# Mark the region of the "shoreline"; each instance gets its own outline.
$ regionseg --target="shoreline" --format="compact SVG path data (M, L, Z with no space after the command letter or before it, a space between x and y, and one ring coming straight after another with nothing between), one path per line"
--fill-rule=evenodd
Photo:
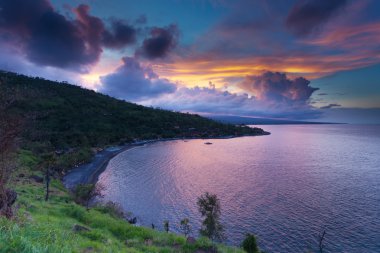
M65 175L62 179L63 183L66 189L73 190L78 184L95 184L98 180L99 176L104 172L110 160L119 154L125 151L132 149L136 147L143 146L147 144L152 144L158 142L162 142L180 140L190 140L199 139L203 140L222 139L227 139L243 137L252 137L269 135L269 132L265 132L264 134L253 135L233 136L226 136L207 138L175 138L159 139L140 141L119 146L112 146L105 149L95 154L90 162L71 169Z

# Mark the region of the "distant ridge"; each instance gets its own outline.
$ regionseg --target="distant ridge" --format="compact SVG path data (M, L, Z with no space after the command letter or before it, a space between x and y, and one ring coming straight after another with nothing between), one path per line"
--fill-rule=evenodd
M235 124L256 125L282 125L289 124L287 125L314 124L342 124L342 123L320 122L301 121L287 120L274 119L266 118L255 118L238 116L220 115L209 115L208 118L224 123Z

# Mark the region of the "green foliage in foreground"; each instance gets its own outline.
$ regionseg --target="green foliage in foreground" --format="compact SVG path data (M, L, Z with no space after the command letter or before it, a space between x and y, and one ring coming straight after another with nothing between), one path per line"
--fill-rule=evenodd
M35 182L28 177L36 172L26 169L17 172L24 175L13 177L12 182L19 195L16 205L18 209L16 216L12 221L0 217L0 252L30 253L37 252L53 253L58 252L182 252L195 252L200 249L205 250L213 246L211 241L205 238L201 238L194 244L187 244L184 236L162 232L143 227L136 227L108 212L106 208L93 208L87 211L85 207L75 204L72 198L63 188L60 182L56 180L52 180L51 195L49 202L44 202L44 191L43 184ZM218 252L244 252L239 249L218 245ZM77 224L90 229L90 231L74 232L72 227Z
M247 234L242 244L243 249L248 253L259 253L259 249L256 241L256 237L255 236L251 234Z

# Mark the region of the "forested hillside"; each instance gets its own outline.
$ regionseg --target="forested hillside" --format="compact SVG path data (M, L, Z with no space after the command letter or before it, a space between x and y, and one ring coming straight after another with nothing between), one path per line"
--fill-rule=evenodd
M150 108L120 100L73 85L51 81L36 77L35 78L8 72L0 72L0 86L1 98L9 101L8 114L18 119L21 131L21 137L22 148L39 155L51 152L59 152L65 154L59 158L61 170L89 159L92 154L91 148L102 148L108 145L123 144L137 140L182 137L213 137L251 135L258 135L266 133L261 129L253 129L243 126L237 126L219 123L197 115Z

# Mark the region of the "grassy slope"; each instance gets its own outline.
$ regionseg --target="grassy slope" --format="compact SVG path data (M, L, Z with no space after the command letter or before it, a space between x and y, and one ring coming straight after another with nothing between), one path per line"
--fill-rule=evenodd
M18 194L18 199L15 205L18 209L15 219L10 221L0 217L0 252L147 252L193 252L210 247L211 242L203 237L194 245L186 244L185 238L179 235L169 234L141 227L135 227L122 220L104 212L104 209L93 209L88 212L82 207L74 203L71 197L59 180L60 173L76 164L90 159L93 154L91 148L116 144L134 139L191 136L195 134L206 137L229 135L256 134L261 131L217 123L198 116L153 109L125 102L74 86L0 71L0 91L16 95L16 104L9 112L24 119L21 147L19 154L20 165L10 183L10 188L15 188ZM50 153L58 149L70 150L57 158L54 167L57 171L53 180L51 198L49 202L44 202L44 185L29 179L29 175L42 175L40 170L44 163L44 153ZM80 224L91 228L90 232L72 232L73 224ZM219 252L241 252L239 249L218 245ZM197 128L194 134L189 128ZM21 172L24 176L20 177Z
M36 159L30 152L20 152L19 157L21 165L12 180L11 185L15 188L19 195L16 205L18 209L16 217L12 222L0 217L0 252L30 253L35 252L47 252L51 253L58 252L196 252L201 249L208 249L212 244L207 238L200 238L196 244L187 244L184 236L161 232L143 227L136 227L106 212L101 208L95 208L88 211L83 207L74 203L70 195L59 180L53 180L50 201L44 202L44 185L29 179L29 175L38 175L40 171L34 171ZM218 245L218 252L244 252L236 248ZM84 225L92 230L86 232L72 232L74 224ZM18 176L22 173L23 177Z

